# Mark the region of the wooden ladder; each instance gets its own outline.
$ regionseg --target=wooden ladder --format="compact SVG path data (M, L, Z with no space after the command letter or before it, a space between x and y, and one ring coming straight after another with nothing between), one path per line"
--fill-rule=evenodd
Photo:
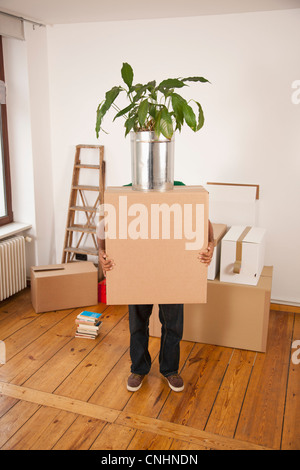
M69 263L75 260L76 254L80 254L89 256L98 257L98 250L96 232L96 225L95 218L100 206L104 201L105 175L104 146L88 145L77 145L76 148L74 165L70 196L65 236L62 259L62 263ZM80 170L86 169L99 171L99 185L93 186L79 183ZM81 161L81 149L91 149L98 150L99 160L96 164L86 164ZM84 235L91 236L94 245L92 248L83 246L83 241ZM96 200L93 205L88 205L86 192L94 192ZM74 219L85 213L86 223L76 224ZM75 241L73 237L75 232L80 234L79 238Z

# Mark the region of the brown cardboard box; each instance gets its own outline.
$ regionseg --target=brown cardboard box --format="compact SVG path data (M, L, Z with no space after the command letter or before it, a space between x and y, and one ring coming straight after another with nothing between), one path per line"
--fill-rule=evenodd
M262 352L266 352L269 317L273 267L264 267L263 271L257 286L223 283L218 280L208 281L208 295L207 304L203 305L197 304L184 306L184 331L183 336L184 340ZM158 307L155 305L150 321L150 335L159 337L161 328L158 316Z
M98 271L92 262L75 262L66 264L31 267L31 298L33 307L37 313L73 308L89 306L98 304Z
M145 192L135 191L130 187L121 187L107 188L104 199L107 210L114 209L110 211L113 220L115 210L116 222L116 227L106 213L106 250L107 256L115 262L114 268L107 273L107 305L123 304L186 303L199 303L206 302L207 284L207 268L196 258L200 250L207 246L208 230L208 193L202 186L175 186L173 190L165 192ZM157 216L159 208L163 211L164 215Z
M264 265L264 261L266 237L266 230L260 227L242 226L235 225L231 227L224 237L222 238L221 247L220 274L220 281L225 282L241 284L257 285L259 279Z
M214 240L214 251L212 259L208 269L207 279L210 280L214 280L219 272L220 268L221 243L221 241L227 230L227 225L225 224L219 224L213 223L212 226L213 226Z

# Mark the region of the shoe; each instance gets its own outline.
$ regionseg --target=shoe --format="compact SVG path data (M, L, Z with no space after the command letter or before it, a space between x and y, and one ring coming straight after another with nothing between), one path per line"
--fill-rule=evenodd
M169 386L173 391L178 392L183 391L184 389L184 384L183 380L180 375L176 374L173 375L165 377L168 382Z
M142 385L143 380L145 376L132 373L128 378L127 385L127 389L132 392L134 392L140 389Z

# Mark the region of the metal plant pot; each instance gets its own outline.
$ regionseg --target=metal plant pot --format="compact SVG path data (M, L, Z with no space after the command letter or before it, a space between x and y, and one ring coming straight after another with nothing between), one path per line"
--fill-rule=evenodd
M162 135L158 138L154 132L150 131L143 131L139 132L131 132L131 150L132 172L132 189L139 191L163 191L172 190L174 185L174 135L171 140L166 138Z

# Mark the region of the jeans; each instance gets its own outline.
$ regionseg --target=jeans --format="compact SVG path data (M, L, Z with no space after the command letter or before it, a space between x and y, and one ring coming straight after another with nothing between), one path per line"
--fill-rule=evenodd
M159 318L162 325L161 336L160 354L159 355L160 373L166 377L178 373L180 353L180 342L182 338L183 328L183 304L164 304L159 306ZM132 363L130 372L141 375L147 375L151 367L151 359L148 348L149 338L149 319L154 305L129 305L130 344L130 354Z

